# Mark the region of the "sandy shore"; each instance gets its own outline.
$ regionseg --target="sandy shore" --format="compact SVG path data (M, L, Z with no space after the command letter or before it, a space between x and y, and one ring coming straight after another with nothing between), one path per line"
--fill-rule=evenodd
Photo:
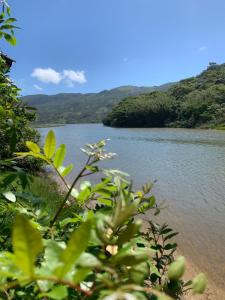
M184 300L221 300L225 299L225 295L224 290L223 290L214 284L214 283L209 276L209 275L206 274L208 282L207 284L207 288L204 294L202 295L195 295L195 296L190 293L184 297ZM191 262L191 260L186 257L186 271L184 277L185 280L189 280L194 277L198 274L202 272L196 265ZM177 254L178 256L183 254L182 253L181 254L179 250Z

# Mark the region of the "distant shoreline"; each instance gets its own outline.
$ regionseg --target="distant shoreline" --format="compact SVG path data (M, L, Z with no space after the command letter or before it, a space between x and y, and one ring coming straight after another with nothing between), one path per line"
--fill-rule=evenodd
M218 130L223 131L225 130L225 126L218 126L213 128L195 127L191 128L179 127L127 127L107 126L100 122L95 122L97 123L92 122L90 123L58 123L40 124L33 124L32 127L37 128L46 128L57 127L61 127L69 125L95 125L100 124L106 127L120 129L126 128L127 129L179 129L196 130Z

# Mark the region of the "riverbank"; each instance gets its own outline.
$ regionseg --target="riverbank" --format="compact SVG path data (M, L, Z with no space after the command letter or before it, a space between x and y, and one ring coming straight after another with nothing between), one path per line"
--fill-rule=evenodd
M80 122L80 123L57 123L41 124L43 123L37 124L33 124L32 127L37 128L44 128L61 127L71 125L85 125L83 124L97 125L99 124L108 127L113 128L124 129L122 128L129 129L153 129L151 130L158 129L178 129L182 130L182 129L186 130L190 129L188 130L219 130L224 131L225 129L225 125L209 126L204 125L204 126L188 128L182 127L121 127L107 126L103 124L98 122L88 123L84 123Z

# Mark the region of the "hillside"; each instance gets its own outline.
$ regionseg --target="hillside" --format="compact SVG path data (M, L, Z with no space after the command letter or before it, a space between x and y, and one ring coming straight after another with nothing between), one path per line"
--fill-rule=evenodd
M109 90L105 90L99 93L89 93L85 94L77 93L68 93L53 95L32 95L21 98L30 105L37 108L37 124L78 123L92 123L101 122L102 120L111 109L123 99L130 96L136 96L140 94L147 93L155 90L159 90L163 91L168 89L172 84L169 83L161 86L145 87L127 86L123 86Z
M103 121L104 125L119 127L181 127L192 128L196 127L217 128L225 126L225 64L218 65L214 63L210 63L207 69L197 76L183 80L170 87L167 91L156 91L136 96L126 98L116 105Z

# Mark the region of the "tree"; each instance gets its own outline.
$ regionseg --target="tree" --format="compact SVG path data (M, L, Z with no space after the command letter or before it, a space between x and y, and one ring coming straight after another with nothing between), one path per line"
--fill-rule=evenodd
M1 139L0 148L0 159L5 159L11 157L14 151L24 151L26 148L24 143L28 138L36 142L39 140L39 134L29 126L31 121L35 120L35 114L34 109L23 103L19 96L20 89L13 83L9 76L9 67L7 63L5 55L1 55L0 58L0 141ZM0 38L5 38L10 44L15 45L16 41L13 30L17 26L11 25L17 20L10 17L10 8L5 2L1 2L3 11L0 17Z

